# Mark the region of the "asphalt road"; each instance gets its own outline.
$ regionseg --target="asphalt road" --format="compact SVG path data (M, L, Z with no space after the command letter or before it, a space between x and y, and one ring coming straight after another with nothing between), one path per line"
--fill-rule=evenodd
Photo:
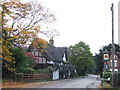
M98 88L98 87L100 84L100 82L101 84L100 77L98 81L97 79L98 76L96 75L89 75L87 76L86 76L82 78L76 78L70 79L66 79L55 81L55 83L49 84L48 84L44 86L36 87L39 88Z

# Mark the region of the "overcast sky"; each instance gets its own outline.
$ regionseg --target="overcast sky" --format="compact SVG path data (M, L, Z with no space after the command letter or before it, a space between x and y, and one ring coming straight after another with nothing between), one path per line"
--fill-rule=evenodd
M117 3L118 5L118 0L39 0L42 4L44 6L47 8L56 15L56 17L57 21L52 26L52 28L57 30L58 31L60 35L54 38L55 43L53 44L56 46L65 46L69 47L70 45L74 45L79 42L82 41L89 45L93 54L98 53L98 51L102 46L107 45L112 42L111 37L112 39L111 30L112 32L111 16L112 15L110 10L111 6L111 3L114 3L115 21L114 20L115 28L115 43L118 43L118 21L117 17L118 11L117 13L118 8ZM45 38L47 37L39 36L44 38L48 41L50 38Z

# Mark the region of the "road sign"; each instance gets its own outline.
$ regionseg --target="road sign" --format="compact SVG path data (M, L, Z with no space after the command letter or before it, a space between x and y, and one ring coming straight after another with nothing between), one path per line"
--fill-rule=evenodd
M109 60L109 54L104 54L104 60Z

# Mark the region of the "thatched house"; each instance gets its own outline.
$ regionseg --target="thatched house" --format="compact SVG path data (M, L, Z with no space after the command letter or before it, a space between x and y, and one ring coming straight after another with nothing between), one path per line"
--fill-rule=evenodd
M46 48L35 48L32 44L28 47L27 52L28 52L35 56L37 59L35 60L37 65L36 64L36 69L42 69L47 68L53 66L59 66L63 64L64 60L67 60L67 47L56 47L52 44L54 44L53 38L49 40L49 43L48 43Z

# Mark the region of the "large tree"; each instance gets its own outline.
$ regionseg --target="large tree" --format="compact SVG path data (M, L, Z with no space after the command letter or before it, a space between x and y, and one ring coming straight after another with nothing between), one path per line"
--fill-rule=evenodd
M1 5L3 10L2 13L2 46L3 50L0 50L2 53L2 55L0 55L0 58L3 58L3 67L6 67L9 71L13 71L14 70L11 66L12 63L13 65L15 60L12 54L11 49L14 46L22 48L22 47L26 46L27 43L37 39L40 43L46 43L43 39L39 39L38 37L38 33L40 33L47 34L47 33L41 30L42 24L51 23L55 21L55 17L54 14L50 13L48 9L44 8L41 4L37 3L23 3L19 0L3 0L3 1L0 5Z
M33 40L33 38L36 38L38 33L42 33L47 34L41 30L40 31L42 24L49 23L53 23L51 22L55 21L55 17L54 14L50 13L48 9L44 8L41 4L37 3L38 4L34 3L23 3L19 1L15 0L16 1L10 0L11 1L6 0L2 3L3 11L3 38L13 44L17 46L21 47L25 45L26 45L27 42Z
M78 42L80 43L73 45L75 46L71 46L68 48L69 58L70 62L74 65L75 65L77 71L79 75L85 75L86 72L89 68L90 67L94 65L93 57L91 52L90 51L89 45L87 45L83 42Z

